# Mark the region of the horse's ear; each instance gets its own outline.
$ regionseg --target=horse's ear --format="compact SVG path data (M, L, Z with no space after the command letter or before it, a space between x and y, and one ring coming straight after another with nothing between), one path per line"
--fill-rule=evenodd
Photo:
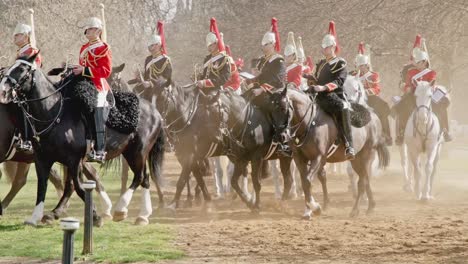
M112 68L112 72L113 72L117 73L122 72L125 67L125 63L124 63L116 67L114 67Z
M39 57L40 50L38 50L38 52L34 54L27 58L27 61L31 63L35 63L34 62L36 59L38 55Z
M284 89L283 89L281 93L282 97L285 97L287 94L287 88L288 90L287 86L287 84Z

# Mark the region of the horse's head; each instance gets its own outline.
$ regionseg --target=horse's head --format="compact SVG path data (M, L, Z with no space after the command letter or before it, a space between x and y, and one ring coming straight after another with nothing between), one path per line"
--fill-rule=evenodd
M36 69L34 62L39 53L37 53L29 57L21 57L16 60L15 63L4 72L3 77L0 83L0 103L7 104L11 102L17 96L23 94L23 95L31 90L33 85L32 81L34 73Z
M416 103L417 109L416 108L417 122L417 126L426 126L429 121L431 110L430 105L431 107L431 103L433 92L433 85L430 83L425 81L417 82L417 86L415 90Z
M110 75L107 79L109 85L114 89L120 91L130 91L130 89L126 84L126 83L122 81L122 77L121 74L125 67L125 63L122 64L116 67L112 67L112 70Z
M293 114L293 110L289 98L287 94L289 89L286 86L283 90L275 92L267 92L265 99L263 103L263 107L270 113L271 120L275 130L279 130L283 131L288 126Z
M364 86L363 85L359 78L358 74L354 75L356 76L348 75L344 82L343 87L345 93L350 100L360 104L365 104L367 100L367 95L365 92Z

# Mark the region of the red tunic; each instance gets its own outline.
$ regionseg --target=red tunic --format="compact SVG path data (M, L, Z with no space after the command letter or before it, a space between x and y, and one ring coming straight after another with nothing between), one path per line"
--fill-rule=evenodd
M98 91L109 90L110 88L106 80L110 76L112 68L111 64L112 58L110 49L109 45L99 40L97 41L89 42L82 46L80 50L80 55L79 62L84 68L82 75L91 79L96 87Z
M303 70L301 65L294 63L293 63L286 68L287 75L286 76L286 82L289 83L294 83L297 90L300 87L302 79L302 74Z
M223 86L225 88L229 88L235 91L240 88L241 81L238 69L237 68L236 64L232 58L230 57L229 56L230 68L230 76L228 80Z
M416 81L421 81L432 82L436 80L436 72L428 68L421 70L415 69L417 68L412 68L407 72L404 90L406 92L410 91L414 93L415 90L417 85Z
M306 74L313 74L312 68L309 66L308 65L304 65L303 68L303 73Z
M377 72L369 71L366 73L360 73L360 74L359 78L363 85L368 95L379 95L381 91L379 74ZM357 73L352 74L355 76L356 74Z
M32 47L30 43L29 43L17 50L17 59L24 56L28 56L29 57L38 53L40 51L37 49ZM36 57L35 62L38 67L42 67L42 58L40 54Z

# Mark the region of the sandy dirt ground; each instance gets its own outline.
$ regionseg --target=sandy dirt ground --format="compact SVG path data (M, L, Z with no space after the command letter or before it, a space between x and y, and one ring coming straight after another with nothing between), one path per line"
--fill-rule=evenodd
M180 209L175 216L156 217L156 221L169 224L177 231L176 246L186 252L187 258L182 260L164 263L368 263L468 263L468 164L459 164L468 158L468 152L461 148L444 153L434 184L434 192L435 200L428 202L417 201L414 195L403 191L403 177L399 163L399 155L393 151L391 166L377 178L371 179L377 205L375 212L371 215L366 215L366 201L361 204L361 214L356 218L349 218L353 200L352 196L348 189L348 177L343 174L328 174L331 202L330 207L320 216L308 221L299 219L305 209L302 198L281 204L274 199L272 180L268 179L263 182L262 196L263 206L261 215L254 215L238 200L233 202L229 199L215 201L213 212L207 212L199 207L188 209ZM167 162L166 172L178 172L176 163ZM322 198L320 185L317 181L313 190L320 202ZM212 186L212 179L207 179ZM210 191L215 192L211 186Z
M328 209L320 216L308 221L300 219L305 206L302 198L281 203L275 199L272 178L263 181L262 198L262 211L259 216L252 214L238 199L233 201L229 198L215 200L212 205L212 209L209 213L200 206L179 209L174 215L168 212L154 212L151 222L165 223L176 232L174 246L184 251L187 258L162 263L194 264L203 263L468 263L468 162L468 150L462 147L457 147L443 155L434 184L434 192L435 200L428 202L417 201L414 195L403 191L403 177L399 163L399 157L393 148L391 166L371 182L377 204L375 212L371 215L366 215L366 201L361 204L361 214L355 218L349 217L353 201L352 195L348 190L348 177L344 174L328 174L328 180L331 203ZM181 169L172 155L167 155L165 170L167 198L172 198L176 178ZM0 263L57 263L48 261L36 261L19 258L13 259L0 259ZM316 182L313 189L316 199L321 202L322 196L320 185ZM208 183L210 192L214 193L213 178L205 178ZM129 215L137 215L136 209L130 211Z

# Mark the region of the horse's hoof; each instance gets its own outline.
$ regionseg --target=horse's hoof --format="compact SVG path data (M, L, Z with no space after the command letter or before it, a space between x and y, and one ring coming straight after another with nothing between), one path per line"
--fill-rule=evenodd
M375 209L373 208L369 208L366 213L366 215L372 215L374 213Z
M170 204L165 207L165 209L175 212L177 207L176 205L177 204L173 202L173 203Z
M93 225L94 227L98 227L99 228L103 226L104 222L102 217L97 217L93 219Z
M193 206L192 200L186 200L182 205L183 208L192 208Z
M119 222L125 220L127 217L127 212L121 212L115 211L113 215L113 221L115 222Z
M314 216L320 216L322 212L322 209L320 205L319 205L313 209L312 212Z
M149 223L149 221L147 217L140 216L139 215L136 219L134 224L136 225L143 226L148 225Z
M36 220L28 219L24 221L24 225L26 225L30 226L37 227L37 222Z
M359 210L352 210L350 214L350 217L353 218L357 217L359 214Z
M41 222L47 225L52 225L57 218L52 214L45 214L44 216L43 214L43 218L42 216Z
M300 218L303 220L309 221L312 220L312 216L310 215L304 215Z
M102 212L101 217L104 221L109 221L113 219L113 216L109 213L103 213Z
M202 204L202 200L201 197L196 197L194 200L195 207L196 205L197 207L201 205Z
M412 193L413 191L412 187L410 186L412 185L407 184L405 186L404 184L403 190L408 193Z

